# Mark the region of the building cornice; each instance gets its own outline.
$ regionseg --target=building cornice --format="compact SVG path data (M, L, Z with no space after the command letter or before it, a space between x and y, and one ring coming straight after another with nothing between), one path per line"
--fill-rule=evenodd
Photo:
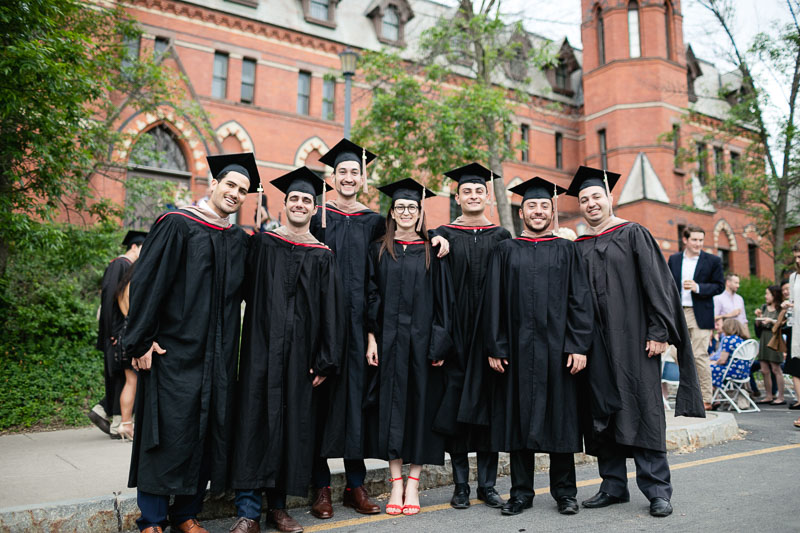
M220 26L228 29L283 42L302 47L312 49L331 54L337 54L344 49L344 45L325 39L321 39L310 35L250 19L244 17L174 0L130 0L123 5L132 8L141 8L155 11L216 26Z

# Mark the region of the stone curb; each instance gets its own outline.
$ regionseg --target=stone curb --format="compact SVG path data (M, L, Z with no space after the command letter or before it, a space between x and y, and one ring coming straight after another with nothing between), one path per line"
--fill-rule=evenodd
M0 533L30 532L35 533L62 533L89 531L100 533L135 530L135 520L139 514L135 495L121 495L114 493L109 496L55 502L36 507L28 506L0 508ZM721 443L738 436L738 426L733 415L728 413L715 413L703 422L667 428L667 450L694 449ZM444 465L427 465L421 474L420 487L423 490L452 484L452 477L449 458ZM235 513L232 492L206 499L201 519L232 517ZM390 489L388 466L368 469L364 485L368 493L375 496L388 493ZM345 484L344 472L334 472L332 476L332 493L334 502L340 502ZM498 476L507 476L510 472L510 462L508 453L500 453ZM291 508L305 507L309 505L309 498L290 497L286 505ZM545 470L549 465L549 456L545 454L536 454L536 470ZM584 464L594 462L595 458L578 452L575 456L575 464ZM473 454L470 458L470 479L474 482L476 474L476 459Z

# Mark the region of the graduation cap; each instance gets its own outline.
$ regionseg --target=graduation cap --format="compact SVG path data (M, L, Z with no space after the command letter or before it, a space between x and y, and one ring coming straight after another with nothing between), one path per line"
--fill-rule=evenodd
M559 230L558 218L557 201L558 195L568 192L566 189L540 177L536 176L511 188L510 191L523 197L522 203L530 199L550 199L553 205L554 219L554 229Z
M420 232L424 216L424 198L436 196L436 193L428 189L422 184L411 178L404 179L378 188L382 193L390 197L393 202L400 199L412 200L420 204L420 216L417 228Z
M360 163L363 176L363 190L367 193L367 177L366 166L378 156L347 139L342 139L324 155L320 157L319 161L333 168L335 172L337 166L344 161L354 161Z
M604 169L598 169L584 166L580 166L568 188L567 195L578 197L581 190L588 187L595 186L605 187L606 195L610 197L611 191L621 176L619 173L609 172ZM613 206L609 203L610 215L613 216Z
M129 230L126 234L122 242L123 245L129 248L135 244L141 245L145 240L148 234L147 232L133 230Z
M326 182L315 173L307 167L303 166L298 168L293 171L272 180L270 183L288 196L292 191L297 191L311 195L316 199L317 195L323 194L322 227L326 227L326 212L324 208L325 202L325 192L332 189Z
M458 182L459 188L462 184L469 183L476 183L486 185L487 181L492 182L495 177L501 178L503 176L495 175L492 170L486 168L480 164L474 162L446 172L445 176ZM493 204L491 202L491 191L492 187L488 185L487 190L488 197L486 201L490 202L490 213L493 214Z
M260 192L260 178L255 158L252 152L227 154L207 156L209 167L213 178L218 181L229 172L238 172L248 178L249 182L248 193Z

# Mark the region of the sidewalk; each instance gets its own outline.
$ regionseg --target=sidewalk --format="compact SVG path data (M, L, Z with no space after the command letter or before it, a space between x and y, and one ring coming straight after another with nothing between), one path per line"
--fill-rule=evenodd
M135 501L135 490L126 487L131 448L131 443L112 440L95 427L78 429L0 436L0 531L78 531L109 532L131 529L138 512ZM739 430L733 415L726 413L710 413L707 419L675 418L667 412L667 445L670 450L684 449L689 450L722 442L737 436ZM386 461L367 460L368 473L365 485L370 493L376 495L388 492L388 470ZM422 489L451 484L449 461L447 465L426 467L423 471ZM208 517L233 516L233 507L229 496L208 501L203 512ZM341 460L331 460L334 498L339 498L344 484L344 472ZM508 456L501 453L499 475L508 475ZM537 467L547 467L547 455L537 455ZM297 498L288 505L308 505L303 499ZM576 461L585 462L593 459L580 454Z

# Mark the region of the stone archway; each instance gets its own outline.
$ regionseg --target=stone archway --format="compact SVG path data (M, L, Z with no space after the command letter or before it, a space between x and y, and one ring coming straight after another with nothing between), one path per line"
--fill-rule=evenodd
M244 152L254 152L254 144L250 136L242 125L235 121L231 120L219 126L216 130L216 134L219 141L223 142L227 137L232 136L238 140L241 146L241 150Z
M317 151L320 156L324 156L329 150L329 148L325 142L318 136L314 136L303 142L295 154L294 166L299 167L305 165L308 157L313 151Z
M719 247L720 232L724 232L729 242L729 250L733 252L737 251L738 249L736 237L733 229L727 221L723 219L721 219L715 223L714 230L713 229L714 247L715 249Z

